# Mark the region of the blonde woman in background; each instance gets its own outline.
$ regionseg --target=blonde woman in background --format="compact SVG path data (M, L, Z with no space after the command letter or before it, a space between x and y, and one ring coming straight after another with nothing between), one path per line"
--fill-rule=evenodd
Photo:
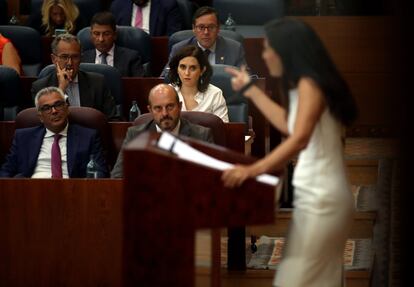
M55 36L55 29L64 29L69 33L75 35L80 29L84 28L87 24L85 20L80 14L79 10L76 4L71 0L44 0L42 6L41 11L36 11L30 16L28 25L39 31L42 35L51 36Z
M9 39L4 37L1 33L0 35L0 65L3 65L14 69L20 76L22 73L21 64L21 60L17 50Z

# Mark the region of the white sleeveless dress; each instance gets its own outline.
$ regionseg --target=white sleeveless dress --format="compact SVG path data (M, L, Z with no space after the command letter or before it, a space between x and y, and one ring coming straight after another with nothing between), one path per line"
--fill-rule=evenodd
M293 176L294 196L294 209L285 249L280 265L277 270L273 286L288 287L298 286L309 287L330 287L343 286L343 253L354 210L354 204L345 169L343 155L343 145L341 139L341 124L333 118L327 107L315 127L310 140L306 148L300 152ZM288 119L288 125L289 133L293 132L298 106L298 90L291 90L289 94L290 105Z

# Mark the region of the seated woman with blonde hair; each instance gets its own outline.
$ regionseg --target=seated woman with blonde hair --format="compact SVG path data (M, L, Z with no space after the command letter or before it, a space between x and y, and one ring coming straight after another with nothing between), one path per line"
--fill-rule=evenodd
M14 69L20 76L22 73L21 64L21 60L17 50L9 39L0 34L0 65L3 65Z
M169 64L170 70L168 75L169 81L177 90L182 106L182 110L207 112L214 114L219 117L225 122L229 122L227 105L221 89L211 84L210 79L212 75L212 68L202 50L198 46L190 45L182 48L171 60Z
M30 16L28 25L39 31L42 35L51 36L55 36L55 29L63 29L68 33L76 35L76 34L80 29L84 28L87 24L85 20L80 14L79 10L76 4L71 0L44 0L41 8L41 12L36 12Z

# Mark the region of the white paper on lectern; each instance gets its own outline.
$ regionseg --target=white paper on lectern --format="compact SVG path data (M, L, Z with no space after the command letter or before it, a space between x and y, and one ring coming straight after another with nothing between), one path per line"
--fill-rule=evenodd
M215 169L224 171L222 170L228 169L234 166L233 164L219 160L203 153L194 148L177 138L173 135L167 132L163 132L161 136L158 141L158 147L162 149L170 151L177 155L180 158L205 166ZM279 181L278 177L271 175L267 174L263 174L256 177L256 180L263 183L271 185L276 185Z

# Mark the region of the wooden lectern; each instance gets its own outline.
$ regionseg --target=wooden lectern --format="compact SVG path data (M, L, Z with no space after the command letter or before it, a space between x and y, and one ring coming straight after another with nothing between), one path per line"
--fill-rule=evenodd
M196 228L229 226L234 227L262 223L272 223L274 218L274 188L249 179L242 188L231 190L223 188L220 178L221 172L179 159L170 153L158 149L153 145L157 134L143 133L128 145L124 156L125 180L99 179L0 179L0 286L42 286L46 287L65 286L69 287L124 286L194 286L194 233ZM217 158L230 162L248 162L252 159L223 148L190 141L198 149Z
M129 144L124 151L124 227L123 274L124 286L172 286L189 287L194 285L194 236L196 228L240 227L250 224L261 224L274 222L274 187L249 179L242 187L235 189L224 188L221 179L221 171L181 159L167 151L160 150L155 145L158 135L147 132L142 134ZM187 143L205 153L223 161L244 163L251 162L250 158L223 148L206 144L189 139Z

